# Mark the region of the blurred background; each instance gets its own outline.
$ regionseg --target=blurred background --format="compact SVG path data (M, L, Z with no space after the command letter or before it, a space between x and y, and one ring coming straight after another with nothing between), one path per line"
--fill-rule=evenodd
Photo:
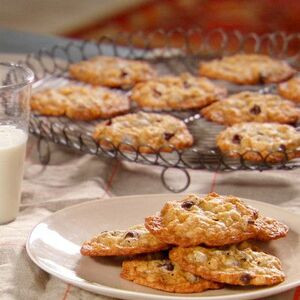
M300 32L300 0L294 0L163 0L0 0L0 27L45 34L49 34L82 39L96 39L103 35L112 35L118 32L151 31L155 29L171 29L180 27L185 30L198 26L206 30L222 27L226 30L236 29L245 32L257 32L261 34L272 31Z

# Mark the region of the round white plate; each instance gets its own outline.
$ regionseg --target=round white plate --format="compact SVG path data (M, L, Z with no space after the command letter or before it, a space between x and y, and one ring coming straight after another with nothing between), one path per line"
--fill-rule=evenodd
M288 237L266 244L266 250L279 257L282 261L286 279L283 283L272 287L254 288L246 288L236 287L193 294L172 294L140 286L120 278L121 262L115 258L99 258L81 257L80 252L80 246L83 241L104 230L125 229L134 224L142 223L145 217L153 214L161 208L165 201L180 199L183 195L166 194L162 195L148 195L117 197L102 201L93 201L61 210L47 218L35 227L31 233L26 245L28 254L37 265L47 272L71 284L95 293L125 299L190 299L213 300L253 299L279 293L300 285L300 217L286 211L279 207L252 200L245 200L246 202L260 210L262 214L276 218L290 226Z

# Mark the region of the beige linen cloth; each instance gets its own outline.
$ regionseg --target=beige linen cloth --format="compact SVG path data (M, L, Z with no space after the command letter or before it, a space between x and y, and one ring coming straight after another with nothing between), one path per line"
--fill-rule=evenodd
M44 218L59 210L72 205L96 199L108 201L111 196L116 196L136 194L169 193L163 186L160 179L161 168L145 166L79 154L63 147L51 144L51 162L46 166L41 165L38 158L36 139L31 137L29 141L25 169L25 177L23 182L21 208L18 218L12 223L0 226L0 299L8 300L12 299L25 300L72 300L113 299L107 297L96 295L67 284L43 271L32 262L26 253L25 244L31 229ZM242 172L220 173L204 171L190 171L191 177L191 184L186 192L205 193L212 191L225 194L232 194L242 197L263 201L278 205L300 214L300 169L291 171ZM284 300L300 300L300 288L265 299ZM170 185L176 186L179 177L174 173L168 176ZM2 54L1 61L5 58ZM11 61L11 55L7 58Z

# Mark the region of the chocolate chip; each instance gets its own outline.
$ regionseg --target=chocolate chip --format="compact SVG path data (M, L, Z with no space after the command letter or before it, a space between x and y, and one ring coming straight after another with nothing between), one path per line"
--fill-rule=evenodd
M242 258L241 261L246 262L248 260L246 258Z
M126 71L122 70L120 76L123 78L127 76L128 74Z
M181 207L185 209L190 209L195 203L192 201L186 201L182 203Z
M248 224L255 224L255 221L253 220L248 220Z
M162 94L162 93L155 89L153 89L154 95L157 96L161 96Z
M261 108L259 107L261 106L255 105L250 109L250 113L255 114L253 115L257 115L261 113Z
M266 80L266 76L262 75L264 74L259 74L258 83L263 84L264 84Z
M174 270L174 266L171 262L167 262L158 266L165 269L168 271L173 271Z
M108 120L106 123L106 126L110 126L112 124L112 120Z
M189 88L191 87L191 83L190 85L187 81L184 81L183 84L184 88L188 89Z
M286 150L286 146L283 144L282 143L279 147L279 151L281 151L285 152Z
M167 142L168 141L175 135L172 133L166 133L168 132L164 133L164 138Z
M130 238L138 237L136 236L138 235L137 232L132 231L128 231L125 235L124 237L125 239Z
M241 140L241 139L240 135L236 134L235 134L232 139L232 142L235 144L240 144Z
M249 273L245 273L241 275L240 278L240 282L243 284L249 284L252 278L252 277Z

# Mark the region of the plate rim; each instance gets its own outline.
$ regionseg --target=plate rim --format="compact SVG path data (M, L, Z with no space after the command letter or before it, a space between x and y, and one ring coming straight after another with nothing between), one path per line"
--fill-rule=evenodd
M94 293L111 297L126 297L124 299L131 299L130 296L134 296L135 298L155 300L171 300L178 299L193 300L197 299L202 300L211 300L254 299L258 297L265 297L278 294L294 288L300 286L300 278L294 282L283 285L279 284L261 291L257 290L234 295L224 295L197 297L193 297L189 296L189 293L185 294L177 294L163 295L132 291L109 287L98 283L93 283L87 280L79 278L76 280L63 275L37 260L31 252L30 245L32 234L38 226L50 219L67 211L76 208L87 205L90 205L97 202L116 201L123 198L140 198L145 196L158 197L173 197L173 198L189 194L191 193L181 193L177 194L169 193L160 193L158 194L145 194L131 195L115 196L108 198L101 199L101 198L69 206L55 212L44 218L31 229L26 241L26 251L31 260L40 268L49 274L58 278L64 282ZM254 200L242 197L238 197L247 203L255 206L256 203L275 209L279 209L295 217L299 217L299 215L290 211L284 207L267 203L262 201ZM200 196L206 194L198 193L193 193Z

